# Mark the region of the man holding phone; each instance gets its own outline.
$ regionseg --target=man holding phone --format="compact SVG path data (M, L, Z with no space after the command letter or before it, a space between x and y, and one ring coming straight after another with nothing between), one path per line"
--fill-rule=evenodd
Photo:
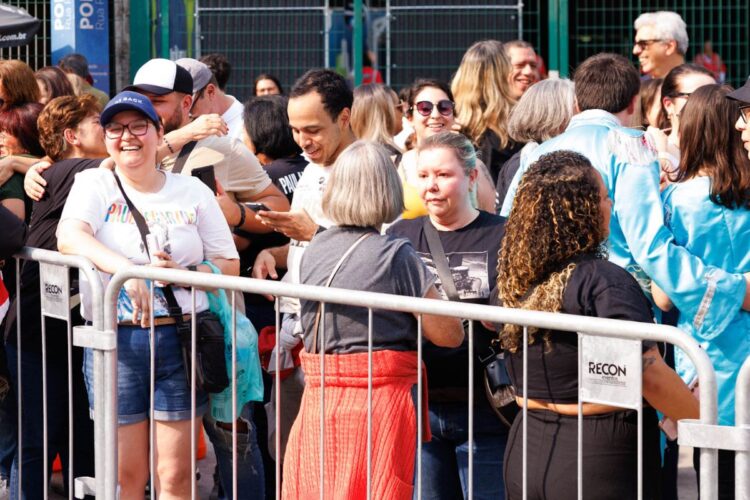
M217 200L230 227L250 233L268 233L273 229L257 220L241 202L260 202L272 209L282 212L289 209L289 204L285 196L277 189L252 153L238 140L221 135L207 135L199 134L197 139L185 142L181 137L170 142L177 132L191 124L190 113L193 104L194 86L192 77L188 71L174 62L164 59L152 59L142 66L136 74L132 86L126 88L140 93L149 98L164 124L166 134L159 151L166 153L161 162L162 169L189 175L197 168L212 166L217 183Z

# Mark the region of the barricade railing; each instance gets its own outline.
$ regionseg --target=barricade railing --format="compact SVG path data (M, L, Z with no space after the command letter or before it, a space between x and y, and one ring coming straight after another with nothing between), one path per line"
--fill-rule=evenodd
M104 297L104 331L101 338L114 339L117 328L116 304L119 291L126 281L134 278L166 283L178 283L191 289L194 304L195 288L220 288L224 290L276 296L276 345L279 346L279 329L278 297L287 297L322 302L321 318L325 321L325 303L350 305L369 309L369 354L372 355L372 310L379 309L418 314L418 347L421 361L422 329L421 318L423 314L446 316L470 320L468 332L469 362L469 420L468 497L473 497L473 359L473 322L480 321L522 325L526 340L529 327L579 333L579 346L583 337L658 341L671 343L683 350L694 364L701 382L700 417L698 421L680 421L680 443L691 440L696 433L713 432L717 427L717 393L715 375L710 361L706 354L690 336L673 327L662 325L503 308L340 289L301 285L150 267L132 266L112 276ZM97 476L97 496L101 498L116 498L117 451L116 434L116 364L110 370L104 374L110 394L106 402L107 428L112 430L107 441L104 487L100 490ZM717 446L699 440L702 446L700 454L700 497L709 500L717 498ZM368 461L367 494L371 494L372 414L372 360L370 356L368 371ZM276 457L280 448L280 377L277 369L275 382L276 412ZM237 427L235 423L232 428L234 461L232 498L238 498L236 460ZM418 437L416 461L415 488L417 495L421 495L421 441ZM324 451L321 445L320 468L320 498L324 498ZM422 436L422 412L421 398L417 398L417 436ZM526 424L524 420L524 498L526 490ZM280 462L276 462L276 497L280 498ZM233 422L238 421L236 388L233 392ZM324 348L320 348L321 380L325 380ZM417 379L418 395L422 390L421 362ZM579 482L581 471L581 434L579 430ZM321 415L325 406L325 391L321 390ZM236 359L233 352L231 371L236 374ZM320 440L324 443L324 426L321 418ZM643 464L639 455L639 487ZM195 442L193 437L193 470L195 470ZM639 437L641 432L640 405L639 416ZM524 395L528 378L524 376ZM526 370L526 354L524 349L524 370ZM237 305L232 292L232 306ZM525 416L528 410L525 402L523 410ZM278 349L275 362L279 365ZM324 334L320 346L325 346ZM637 369L640 375L640 356ZM233 346L236 333L233 328ZM192 496L197 497L194 486ZM193 385L193 402L196 389ZM579 487L579 499L583 490Z
M16 299L15 303L17 364L8 368L15 371L16 378L17 418L17 475L15 479L18 486L19 499L24 493L24 449L24 413L37 412L39 408L23 408L24 383L22 365L23 358L22 319L22 261L35 262L39 264L39 279L40 309L30 314L39 314L41 325L41 348L42 402L43 478L34 479L43 481L44 499L49 494L49 477L47 472L51 467L48 455L48 363L46 317L65 321L67 326L66 351L68 399L68 455L63 463L67 462L68 481L68 498L79 498L94 493L96 486L94 477L73 477L74 464L73 403L73 347L95 347L93 355L95 365L94 384L99 395L104 389L102 383L106 375L102 370L107 354L96 346L88 336L89 332L101 331L103 326L103 305L104 289L98 272L93 264L85 257L66 255L42 249L25 247L15 255ZM73 327L72 309L75 305L71 292L70 269L75 269L88 280L92 294L92 325L88 327ZM100 398L95 409L95 414L104 417L96 419L94 426L94 441L104 446L94 446L96 477L103 480L104 476L101 472L108 461L102 452L106 449L106 437L104 425L107 415L106 398ZM61 353L50 353L59 357Z

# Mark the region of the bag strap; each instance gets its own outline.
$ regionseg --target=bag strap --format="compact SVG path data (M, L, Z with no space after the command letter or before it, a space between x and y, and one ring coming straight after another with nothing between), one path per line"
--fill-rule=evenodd
M197 144L197 141L191 141L182 147L173 167L171 172L175 174L180 174L183 169L186 162L190 154Z
M442 284L442 287L450 301L460 301L460 297L456 289L452 274L449 268L449 261L445 253L437 230L431 223L429 215L424 218L424 232L428 247Z
M118 176L113 170L113 174L118 187L133 217L140 234L147 256L151 257L146 236L150 233L149 229L144 217L136 207L126 193ZM179 305L172 289L171 284L163 287L164 294L167 301L169 315L174 318L179 328L182 323L182 309Z
M368 231L360 236L347 250L341 257L334 267L324 287L329 287L334 277L344 262L353 252L360 243L368 237L373 235L373 232ZM322 309L322 302L320 302L318 308L314 322L313 333L314 331L312 354L317 353L317 347L319 330L319 326Z

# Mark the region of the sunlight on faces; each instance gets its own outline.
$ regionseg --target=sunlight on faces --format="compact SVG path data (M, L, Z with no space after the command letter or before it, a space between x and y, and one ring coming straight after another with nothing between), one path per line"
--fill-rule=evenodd
M141 167L154 168L156 161L156 151L162 135L155 127L153 123L142 114L136 111L124 111L114 116L109 125L115 124L131 126L142 120L147 122L147 129L144 135L138 136L134 135L129 129L125 128L120 138L111 139L105 135L106 150L120 169L133 169Z
M438 106L434 105L430 116L422 116L416 109L412 109L410 121L415 130L416 136L418 142L432 135L445 131L450 131L455 121L454 113L449 116L442 115L438 110ZM428 101L435 104L443 100L449 100L449 96L443 91L435 87L425 87L414 97L414 104L423 101Z
M438 219L450 218L464 208L471 207L470 194L477 176L477 170L473 169L468 176L465 172L464 167L452 150L447 148L436 147L419 152L417 162L417 177L416 186L423 201L430 215Z
M653 26L642 26L637 32L635 38L635 43L633 49L633 54L637 56L643 73L650 74L656 69L662 67L669 55L669 44L664 41L656 40L658 37ZM642 41L647 43L642 47L637 44Z
M343 109L335 121L331 117L325 109L320 94L314 91L288 100L288 114L290 127L295 141L302 149L310 161L319 165L327 166L333 164L344 146L342 143L343 137L349 127L350 109Z
M89 155L93 157L103 156L107 154L107 151L104 139L104 132L99 120L100 118L98 112L88 116L78 124L75 130L76 136L80 144L77 146Z
M517 47L513 47L508 50L508 54L512 68L509 77L509 82L511 86L511 91L516 99L520 98L528 88L539 80L538 64L535 51L531 48Z

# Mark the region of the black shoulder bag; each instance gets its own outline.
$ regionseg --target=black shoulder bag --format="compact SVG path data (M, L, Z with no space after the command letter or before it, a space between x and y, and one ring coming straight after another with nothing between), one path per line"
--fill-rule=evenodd
M489 347L485 355L479 355L478 359L484 368L484 383L486 396L491 406L500 420L509 427L518 411L518 407L515 402L515 393L505 366L504 357L504 352L493 343ZM444 251L438 232L432 224L429 217L424 217L424 232L431 255L442 284L443 289L450 301L460 301L460 297L457 291L453 277L449 267L449 261ZM468 330L464 334L469 335Z
M191 379L191 364L195 360L196 388L213 394L221 392L229 386L229 381L225 356L224 329L218 318L209 311L198 313L196 317L197 330L196 349L196 359L192 360L192 338L191 325L184 320L182 310L177 301L171 285L163 286L164 295L167 301L169 314L175 321L177 330L181 343L184 366L189 386ZM124 190L117 174L113 172L116 182L137 225L146 253L150 256L146 235L149 234L149 228L143 216L128 197Z

